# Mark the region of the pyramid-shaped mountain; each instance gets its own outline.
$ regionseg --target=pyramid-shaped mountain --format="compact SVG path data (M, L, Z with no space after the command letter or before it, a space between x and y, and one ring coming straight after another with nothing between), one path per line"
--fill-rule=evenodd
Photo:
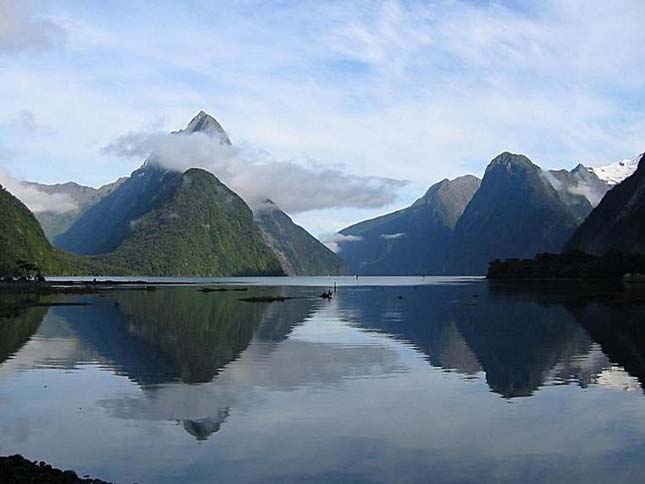
M559 252L592 207L590 203L585 204L582 195L577 196L564 188L554 184L549 173L545 173L525 156L505 152L493 159L487 168L480 187L466 208L455 227L453 251L451 265L453 272L464 274L485 274L489 264L493 259L520 258L530 258L541 252Z
M182 173L166 169L157 163L148 161L111 193L87 209L76 221L69 230L55 240L58 246L76 254L101 255L100 259L127 272L145 275L179 275L210 276L264 274L279 274L283 272L277 259L265 243L259 230L253 220L253 214L244 201L209 172L199 169L190 169ZM218 122L201 111L180 134L190 134L196 132L219 136L222 143L231 143Z
M252 211L242 199L209 172L196 168L181 172L167 169L154 160L149 160L110 193L86 209L68 230L55 239L55 244L73 253L100 256L99 259L126 272L150 275L194 275L205 276L267 274L338 273L342 264L335 256L329 257L324 246L291 221L288 216L280 217L280 225L265 216L254 217ZM222 144L231 145L230 139L219 123L212 117L202 111L193 118L185 129L172 133L176 135L188 135L199 133L218 138Z

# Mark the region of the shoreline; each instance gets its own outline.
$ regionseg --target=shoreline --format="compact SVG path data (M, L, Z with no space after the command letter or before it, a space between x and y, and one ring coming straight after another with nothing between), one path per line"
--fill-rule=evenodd
M75 471L71 470L62 470L54 467L42 461L31 461L19 454L7 456L0 456L0 481L15 484L30 484L34 483L45 484L111 484L109 482L87 476L79 477Z

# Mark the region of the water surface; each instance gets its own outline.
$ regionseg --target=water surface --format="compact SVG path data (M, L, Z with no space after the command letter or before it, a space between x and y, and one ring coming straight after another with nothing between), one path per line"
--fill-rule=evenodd
M0 454L16 453L115 482L417 482L476 483L643 482L645 441L645 319L638 288L520 287L493 286L479 279L416 278L278 279L236 281L252 285L247 292L200 293L197 286L162 287L155 291L121 290L98 294L46 296L41 302L87 302L87 306L33 307L14 319L0 319ZM262 304L239 301L251 295L281 295L294 297L282 303ZM331 286L336 279L339 291L331 301L319 299L320 285Z

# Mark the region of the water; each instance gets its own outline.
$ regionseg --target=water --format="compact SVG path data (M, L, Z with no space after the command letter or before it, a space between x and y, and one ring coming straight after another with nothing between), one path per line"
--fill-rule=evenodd
M363 286L409 286L438 284L442 285L481 281L485 278L481 276L393 276L386 277L370 276L341 276L329 277L319 276L275 277L224 277L214 278L192 277L186 278L145 276L140 278L135 278L124 276L99 276L95 277L81 276L73 276L71 277L50 277L50 281L79 281L90 282L94 280L101 281L134 282L147 282L152 284L177 285L196 284L250 286L281 286L285 287L302 286L329 287L336 283L338 287Z
M163 287L155 291L120 290L93 295L59 295L40 298L40 303L89 303L85 306L35 306L14 319L0 319L0 454L16 453L115 482L161 483L168 482L311 482L570 483L642 482L645 466L645 312L640 288L498 287L477 279L343 279L333 301L320 300L318 283L329 287L334 279L296 281L280 278L282 285L253 285L247 292L200 293L195 286ZM258 304L238 300L253 295L282 295L296 297L282 303Z

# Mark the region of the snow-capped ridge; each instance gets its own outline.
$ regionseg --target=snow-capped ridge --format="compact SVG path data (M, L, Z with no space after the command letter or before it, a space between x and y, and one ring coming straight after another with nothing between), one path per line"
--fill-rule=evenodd
M597 177L611 185L617 185L634 173L638 167L638 164L644 153L642 153L636 156L603 166L590 168L590 170L598 176Z

